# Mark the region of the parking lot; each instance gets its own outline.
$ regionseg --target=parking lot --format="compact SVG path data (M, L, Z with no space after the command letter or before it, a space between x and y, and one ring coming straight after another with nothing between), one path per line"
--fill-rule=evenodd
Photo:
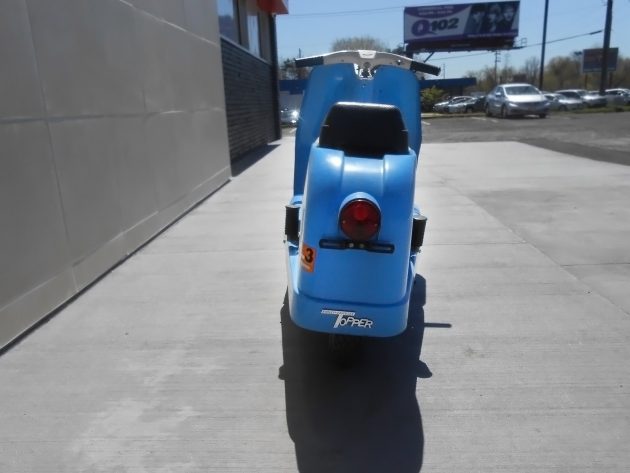
M294 138L288 128L284 138L239 166L233 180L0 357L0 471L15 473L74 472L309 472L414 473L422 472L581 473L625 473L630 463L630 248L630 167L526 144L540 135L561 147L579 139L596 149L623 154L622 145L607 145L610 139L628 140L626 130L615 137L600 120L627 120L627 114L575 117L558 114L545 119L487 119L483 117L425 119L415 199L429 219L406 331L398 337L368 341L362 357L352 367L337 367L327 357L325 339L296 329L287 318L283 238L284 206L291 195Z
M504 119L485 116L481 114L473 116L443 116L423 119L423 139L425 143L504 141L517 141L552 150L592 159L630 165L630 113L591 113L551 112L545 120L534 117Z

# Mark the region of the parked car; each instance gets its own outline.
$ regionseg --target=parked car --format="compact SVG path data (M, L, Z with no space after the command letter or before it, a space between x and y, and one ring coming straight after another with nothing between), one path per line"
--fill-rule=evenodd
M496 86L487 96L485 110L487 117L496 114L504 118L515 116L536 115L543 119L547 116L549 109L549 102L545 97L535 86L525 83L515 83L511 84L501 84Z
M449 105L455 104L466 100L472 98L468 96L455 96L446 100L436 103L433 108L434 112L443 113L448 112Z
M580 109L584 107L583 101L579 98L569 97L560 94L548 92L544 92L545 97L549 100L550 110L555 110L566 111Z
M466 113L478 111L483 111L485 101L485 97L475 97L471 96L466 98L466 100L462 100L455 103L452 103L447 106L448 113Z
M299 119L299 110L295 109L284 108L280 110L280 115L281 125L286 126L296 126Z
M601 96L598 94L592 93L584 89L561 89L554 92L559 93L568 97L578 98L582 100L585 106L592 108L595 107L604 107L608 104L605 96Z
M612 88L607 90L606 88L605 93L607 97L620 97L619 101L623 105L630 105L630 89L622 88Z

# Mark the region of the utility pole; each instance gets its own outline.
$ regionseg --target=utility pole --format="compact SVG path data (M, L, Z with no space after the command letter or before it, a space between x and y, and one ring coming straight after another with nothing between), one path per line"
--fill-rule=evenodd
M539 81L539 89L543 91L544 74L545 56L546 36L547 32L547 28L548 10L549 0L545 0L544 18L543 29L542 49L541 54L541 59Z
M606 86L607 73L610 42L610 38L612 19L612 14L613 0L608 0L607 7L605 27L604 37L604 41L602 59L601 69L600 84L599 91L600 95L604 95L604 93Z
M498 83L498 79L497 74L498 64L500 61L500 53L497 49L495 52L494 72L494 85L497 85Z

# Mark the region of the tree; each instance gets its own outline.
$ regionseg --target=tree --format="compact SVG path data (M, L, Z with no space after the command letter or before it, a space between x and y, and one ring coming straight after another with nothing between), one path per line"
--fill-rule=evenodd
M432 112L434 104L441 100L444 95L444 91L434 86L430 88L426 88L421 90L421 106L423 112Z
M279 67L279 79L285 79L292 80L298 78L298 71L295 65L295 59L283 59Z
M539 76L539 59L536 57L531 57L526 60L524 65L521 70L522 70L522 74L525 78L525 82L532 84L537 84Z
M303 79L307 78L311 68L297 68L295 65L295 58L290 59L285 59L281 60L279 67L279 79L289 79L287 80Z
M389 51L388 47L380 40L377 39L370 36L363 36L361 37L357 37L341 38L334 41L331 46L331 51L352 50L366 50Z
M579 55L573 54L572 55L555 57L549 60L545 68L544 81L544 89L550 91L569 88L595 88L599 83L599 73L582 74ZM537 85L539 73L539 60L535 56L526 60L525 64L517 69L505 68L498 72L498 81L509 81L515 79ZM630 59L619 54L616 71L609 73L609 80L606 87L627 87L630 83ZM488 91L495 85L493 68L487 67L481 70L467 73L467 76L477 78L478 89Z
M551 59L547 65L545 72L545 89L552 90L580 87L580 77L576 70L576 61L570 57L564 56L566 57L555 57Z
M611 84L611 88L626 87L630 87L630 58L625 58L619 55L618 59L616 71L611 73L612 79Z
M496 85L494 71L493 67L486 66L485 68L479 71L473 72L469 72L465 75L468 77L475 77L477 80L477 89L482 90L489 91Z

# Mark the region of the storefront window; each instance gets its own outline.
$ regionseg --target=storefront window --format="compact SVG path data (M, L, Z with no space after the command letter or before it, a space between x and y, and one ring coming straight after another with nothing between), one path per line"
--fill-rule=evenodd
M240 43L238 17L238 9L237 0L217 0L220 34L235 42Z
M259 19L257 5L255 1L249 0L247 4L247 22L248 44L248 49L257 56L261 57L260 44L260 36Z
M258 5L257 0L217 0L217 5L219 20L220 34L224 37L240 45L248 50L254 55L267 60L271 60L271 50L269 34L269 27L268 14L261 12Z

